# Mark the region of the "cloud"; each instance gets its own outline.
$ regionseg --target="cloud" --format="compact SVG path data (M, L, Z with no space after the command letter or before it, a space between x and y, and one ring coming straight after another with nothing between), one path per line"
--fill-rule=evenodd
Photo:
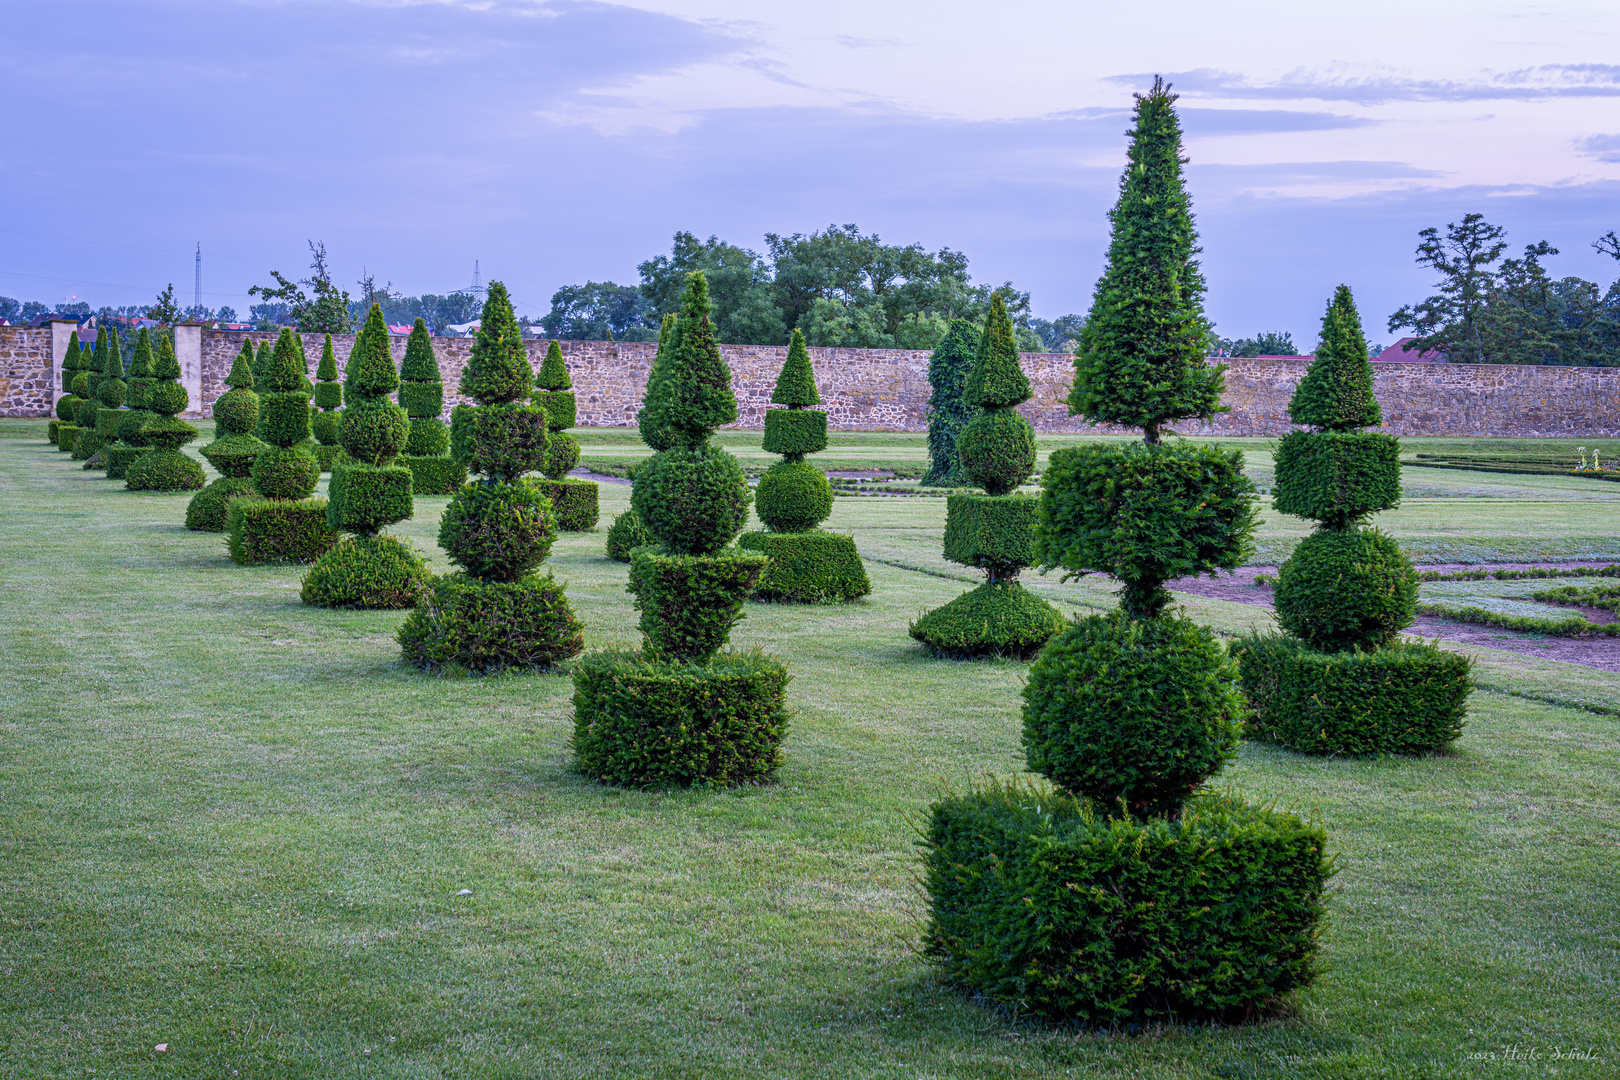
M1301 68L1271 81L1257 81L1238 73L1206 67L1164 75L1178 93L1217 98L1342 101L1362 105L1377 105L1400 101L1447 102L1490 100L1541 100L1553 98L1620 97L1620 64L1549 64L1503 72L1484 72L1474 80L1418 79L1387 72L1362 75L1323 73ZM1104 81L1138 88L1153 76L1138 73L1109 76Z
M1575 140L1574 144L1579 152L1606 163L1620 163L1620 134L1594 134Z

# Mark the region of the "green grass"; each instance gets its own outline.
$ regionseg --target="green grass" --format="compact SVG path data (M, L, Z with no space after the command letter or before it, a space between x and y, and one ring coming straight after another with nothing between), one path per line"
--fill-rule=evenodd
M795 715L779 784L717 793L630 794L589 785L568 770L569 682L553 675L439 681L400 667L391 634L403 615L303 608L297 567L236 568L217 537L180 528L186 497L129 493L46 446L41 422L0 421L0 596L0 1077L1294 1077L1613 1076L1620 1065L1616 1033L1620 719L1574 706L1615 701L1620 677L1479 649L1482 683L1455 754L1425 760L1315 761L1251 743L1222 783L1323 817L1338 859L1324 975L1287 1017L1252 1026L1115 1035L1044 1029L983 1010L937 980L915 951L922 917L915 832L930 800L979 774L1019 772L1018 663L927 661L905 633L911 617L960 593L974 577L938 558L943 499L839 498L829 527L852 532L868 561L873 597L850 607L751 606L733 641L787 657ZM1504 550L1510 540L1576 548L1616 534L1613 506L1546 497L1416 501L1384 522L1401 537ZM628 488L604 485L602 530L560 539L552 560L596 647L635 639L624 567L600 557L606 523L627 505ZM1104 583L1034 578L1035 587L1069 611L1109 604ZM1190 598L1189 613L1231 634L1269 619L1262 609ZM399 531L445 565L432 540L445 499L424 497ZM1292 527L1268 515L1265 536L1286 539Z

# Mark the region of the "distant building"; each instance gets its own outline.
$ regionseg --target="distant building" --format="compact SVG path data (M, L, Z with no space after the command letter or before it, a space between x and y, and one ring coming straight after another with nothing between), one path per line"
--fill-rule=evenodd
M1409 344L1416 339L1411 336L1400 339L1388 347L1378 356L1374 358L1374 362L1435 363L1445 363L1444 357L1439 353L1432 351L1420 353L1411 349Z
M453 336L462 337L476 334L481 328L481 320L460 324L453 324L445 326L441 330L442 336Z
M401 336L407 336L413 331L413 325L399 324L386 324L388 332L392 335Z

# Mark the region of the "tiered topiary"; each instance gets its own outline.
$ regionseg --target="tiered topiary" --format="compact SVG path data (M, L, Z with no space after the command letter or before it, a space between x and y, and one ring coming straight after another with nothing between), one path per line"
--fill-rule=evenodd
M181 371L171 338L163 335L153 367L153 379L146 399L151 414L138 431L150 449L143 453L128 467L125 485L131 490L166 491L194 491L204 487L205 475L202 466L179 449L198 435L197 428L177 418L189 406L189 394L179 380Z
M274 561L310 562L331 547L337 536L327 522L327 500L307 498L319 484L320 468L312 450L310 397L313 389L302 344L291 329L281 329L263 379L254 376L255 387L265 388L258 396L257 436L269 445L254 458L250 472L256 495L231 499L227 511L228 551L232 560L245 565Z
M401 385L389 348L389 333L379 304L373 304L345 365L343 420L338 433L346 456L334 466L329 487L328 524L335 531L355 534L340 540L313 564L301 587L303 602L317 606L355 608L401 608L414 606L428 572L421 556L406 542L379 532L385 526L412 516L412 471L394 463L405 447L410 432L410 417L389 396Z
M559 343L551 340L541 367L532 400L547 413L550 430L547 454L541 470L545 479L534 481L552 502L559 529L566 531L588 531L594 528L599 518L599 487L594 481L568 479L568 475L578 463L580 448L577 440L564 432L577 421L576 399Z
M932 904L925 946L955 980L993 1002L1038 1015L1096 1024L1248 1018L1315 976L1325 882L1332 870L1322 829L1285 813L1198 789L1235 754L1245 710L1234 662L1208 628L1165 613L1170 578L1241 564L1254 527L1253 493L1237 452L1159 442L1168 421L1212 415L1222 389L1221 369L1207 367L1195 233L1181 177L1180 131L1167 88L1159 82L1137 100L1132 147L1112 222L1112 244L1081 348L1071 406L1089 421L1142 427L1143 444L1090 444L1056 451L1043 477L1036 556L1043 565L1113 575L1122 585L1118 612L1072 621L1032 665L1024 692L1024 744L1029 767L1065 790L995 785L935 803L927 836L925 884Z
M455 493L467 480L466 465L449 455L450 433L441 418L443 407L443 385L438 361L424 319L417 318L408 340L400 371L399 403L410 417L410 432L401 462L413 473L413 493L420 495L442 495Z
M98 390L111 362L122 368L117 333L109 326L100 326L97 331L97 338L91 359L81 372L84 381L81 388L79 377L75 378L75 391L82 399L77 411L76 422L79 429L72 447L72 458L81 461L89 461L99 453L104 442L98 428L98 417L101 407Z
M339 377L331 333L326 333L321 358L317 368L312 404L319 410L312 414L312 430L317 444L314 451L322 472L331 472L340 447L339 430L344 402L343 385L338 381Z
M106 473L109 479L126 479L129 467L150 448L142 431L143 426L156 415L149 408L151 391L156 382L154 377L155 363L149 332L144 327L139 330L129 370L126 408L118 413L115 425L116 441L104 447Z
M663 383L668 370L668 358L677 317L671 314L663 316L655 356L650 366L642 407L637 414L638 432L645 443L656 452L669 448L670 431L654 420L650 405ZM616 517L608 529L605 554L612 560L629 563L634 548L657 542L633 507Z
M267 339L260 341L252 361L252 368L251 373L255 381L256 386L262 387L266 385L274 358L274 350L280 339L279 334L275 341ZM245 347L251 347L251 341L245 341Z
M60 428L62 424L72 425L75 420L80 399L72 390L73 382L79 370L82 347L76 329L71 332L68 344L61 363L61 386L64 394L55 403L55 417L48 426L48 441L54 445L60 445Z
M978 328L968 319L958 318L953 320L931 355L928 374L932 392L927 405L929 468L921 483L932 486L967 486L970 482L958 455L957 441L962 429L977 411L964 400L965 385L974 365L979 345Z
M936 655L956 657L999 655L1027 658L1040 650L1065 624L1061 613L1022 587L1017 578L1021 569L1033 564L1036 500L1015 490L1034 472L1036 457L1034 433L1027 419L1014 408L1032 395L1032 389L1019 364L1013 329L1000 293L994 294L974 363L963 390L965 402L979 411L959 432L957 454L960 468L970 481L984 488L985 494L958 492L948 495L944 553L948 560L986 570L987 583L924 615L910 626L910 634Z
M755 500L756 510L769 531L744 533L738 546L766 555L771 560L754 593L755 599L796 602L845 602L870 593L870 583L851 537L816 529L831 512L833 491L823 471L803 459L827 447L827 413L807 407L821 404L803 334L794 328L787 356L773 392L772 403L787 407L766 412L762 448L785 459L767 470L759 482Z
M769 560L729 546L745 523L751 496L738 461L709 439L714 429L737 418L729 371L715 340L706 278L698 271L689 274L678 323L668 340L663 372L645 400L643 437L667 447L635 470L632 505L658 542L633 551L630 579L646 640L640 652L611 650L588 655L575 667L575 761L580 772L602 782L635 787L740 783L765 779L779 767L786 716L783 705L788 674L780 661L757 652L718 654Z
M106 471L108 450L116 443L119 422L124 413L123 406L128 396L128 385L124 377L126 373L119 346L117 335L111 335L107 354L101 374L94 391L97 404L95 419L95 432L98 445L94 453L84 461L83 469Z
M1399 442L1394 436L1361 430L1382 423L1360 320L1349 287L1340 285L1325 314L1317 353L1290 402L1291 420L1314 429L1285 435L1276 448L1275 509L1319 522L1280 569L1275 592L1277 619L1288 637L1253 637L1239 648L1244 687L1256 715L1250 727L1263 738L1306 753L1417 753L1442 749L1460 735L1472 684L1470 659L1422 642L1400 644L1397 635L1412 622L1417 599L1417 575L1393 538L1362 524L1368 515L1398 506L1400 495Z
M87 404L89 400L88 381L89 371L94 363L93 346L81 346L76 358L71 350L65 355L63 372L64 386L68 391L71 399L71 412L57 428L56 443L60 451L71 453L75 446L80 429L79 417L88 413ZM72 368L67 366L71 360ZM78 331L74 331L75 339Z
M214 401L213 412L217 438L199 451L221 475L191 499L187 509L186 527L194 530L222 532L227 528L229 502L237 497L256 495L250 475L254 460L270 446L253 434L258 424L259 402L251 372L253 350L250 342L245 342L224 382L230 389Z
M569 607L562 586L548 573L535 572L549 554L556 532L552 506L539 489L523 480L524 474L542 465L547 447L547 413L526 401L534 379L505 285L492 281L459 391L479 404L457 406L452 415L451 452L478 477L453 495L440 521L439 544L463 572L430 579L396 635L408 661L428 670L488 672L511 667L548 668L581 652L584 629Z

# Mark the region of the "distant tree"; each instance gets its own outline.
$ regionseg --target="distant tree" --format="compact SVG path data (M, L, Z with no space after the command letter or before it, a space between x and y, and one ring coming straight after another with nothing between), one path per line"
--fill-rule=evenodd
M1235 339L1215 338L1216 346L1224 351L1229 357L1285 356L1299 355L1297 348L1292 340L1290 332L1261 332L1256 337Z
M22 304L19 314L19 322L26 322L31 321L36 317L49 313L51 309L44 304L37 301L27 301ZM88 313L88 304L85 303L86 313Z
M392 318L390 308L397 308L403 297L392 290L391 280L379 287L375 281L375 277L363 268L363 276L357 283L361 290L360 298L349 302L349 317L352 325L358 325L364 321L373 305L379 306L386 320L399 321Z
M1452 362L1478 363L1487 361L1482 319L1494 281L1493 266L1507 248L1504 229L1487 223L1482 214L1466 214L1461 223L1449 223L1444 238L1435 227L1422 230L1416 252L1419 265L1430 267L1439 273L1438 293L1415 305L1404 305L1389 317L1388 331L1409 328L1416 332L1409 347L1415 352L1439 352Z
M161 324L170 325L181 321L183 314L176 302L174 292L174 285L170 283L151 306L146 309L145 316Z
M216 317L218 321L227 322L233 322L237 320L237 314L233 307L225 305L220 307L216 313Z
M1028 323L1030 330L1038 337L1045 352L1071 354L1078 345L1087 317L1079 314L1068 314L1051 321L1030 316Z
M283 326L293 326L292 308L289 304L282 302L268 302L251 305L249 309L249 318L256 330L273 330Z
M1620 237L1612 230L1593 243L1593 248L1601 253L1607 254L1620 261Z
M0 319L16 322L20 320L22 304L19 300L10 297L0 296Z
M714 309L713 322L717 341L730 344L784 344L789 332L774 301L770 268L757 253L719 240L715 235L701 242L694 234L682 231L675 234L670 255L659 255L638 265L641 294L651 304L655 317L679 313L689 272L704 271Z
M561 340L601 340L656 341L658 335L657 316L651 303L638 287L591 281L583 285L563 286L552 295L550 312L538 322L546 337Z
M277 271L269 271L276 282L276 286L255 286L249 289L249 296L260 296L266 301L280 301L287 304L292 322L301 330L308 332L345 333L351 330L353 325L350 312L352 302L347 292L339 289L331 279L327 264L327 254L324 244L310 240L308 244L312 257L311 276L296 282L290 281ZM313 296L306 295L299 285L309 286Z
M56 314L75 317L88 317L91 313L90 305L86 302L67 303L57 306ZM31 311L35 314L44 314L49 310L45 305L31 301L23 305L22 314L24 318L32 318Z

